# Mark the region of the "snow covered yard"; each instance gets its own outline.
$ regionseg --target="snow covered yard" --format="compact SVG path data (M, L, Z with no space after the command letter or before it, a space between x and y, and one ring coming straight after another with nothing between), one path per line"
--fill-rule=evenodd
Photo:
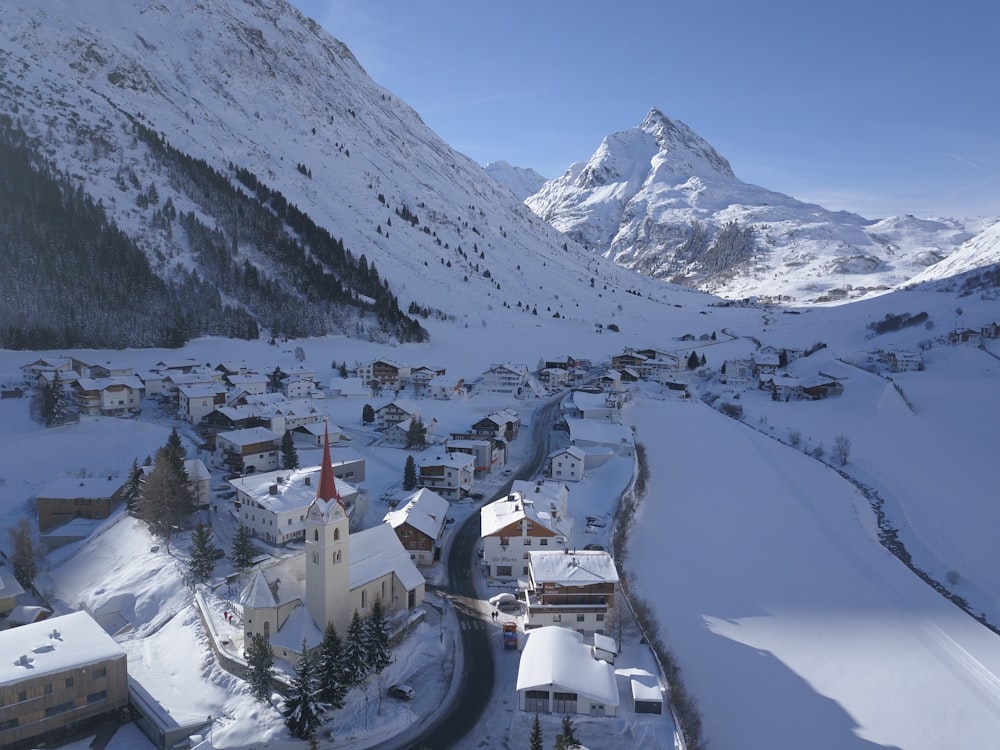
M651 603L703 715L705 738L714 748L868 748L888 746L918 750L945 747L988 747L1000 732L1000 662L996 636L924 584L879 544L869 504L850 483L816 460L752 430L702 404L646 400L627 408L627 422L637 425L637 439L648 446L650 477L648 492L636 518L627 564L636 576L641 595Z

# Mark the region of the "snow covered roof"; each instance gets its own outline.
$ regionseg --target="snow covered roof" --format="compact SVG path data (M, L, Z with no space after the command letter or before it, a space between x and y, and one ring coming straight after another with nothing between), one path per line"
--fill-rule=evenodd
M631 431L625 426L620 424L589 419L567 419L571 441L583 440L591 443L609 445L633 445L633 439Z
M629 676L632 696L634 701L663 702L663 692L659 685L659 681L657 677L643 670L633 670Z
M350 570L350 588L353 590L390 572L394 572L406 591L413 591L426 581L411 559L410 554L402 545L391 526L387 522L362 531L351 534L349 538Z
M78 378L76 382L80 388L86 391L99 391L118 386L123 386L136 390L140 390L144 388L144 383L139 377L135 375L129 376L114 376L103 378Z
M277 606L277 601L261 570L257 569L254 573L253 577L240 594L240 602L244 607L255 608L267 608Z
M389 512L382 519L394 529L405 523L434 539L438 537L444 525L449 506L449 502L436 493L426 488L422 488L406 497L397 509Z
M97 478L91 477L61 477L50 481L37 493L37 497L48 499L99 499L110 498L121 489L123 483L120 478L104 477Z
M551 452L548 456L550 458L560 455L566 454L581 461L586 459L586 452L581 449L580 447L571 445Z
M619 697L613 667L606 662L594 658L590 647L583 643L583 636L575 631L556 626L550 626L531 630L527 635L521 656L516 685L516 691L539 689L573 692L605 705L619 706Z
M217 439L224 439L235 445L243 446L261 442L276 441L280 438L277 434L263 427L253 427L244 429L218 433Z
M318 489L321 470L320 465L292 470L279 470L257 473L230 480L230 486L249 497L254 503L267 510L277 513L282 511L308 507L316 497ZM337 492L345 502L357 496L358 490L352 485L341 479L333 478Z
M564 532L559 527L556 518L547 510L539 510L530 499L526 499L521 492L512 493L482 507L480 512L481 520L481 537L494 535L513 523L525 518L555 534Z
M376 413L382 412L390 409L394 407L404 413L411 415L419 415L421 412L421 405L415 401L408 399L396 399L376 409Z
M468 454L460 452L452 452L430 458L421 459L418 465L422 468L432 466L445 466L460 469L469 467L470 465L474 467L474 457Z
M0 661L0 685L15 684L29 677L36 679L43 675L61 672L100 661L125 657L126 653L86 612L80 611L42 621L0 631L0 652L5 655Z
M323 634L312 618L306 606L298 606L290 614L277 633L272 634L270 638L271 645L283 648L296 653L301 653L303 641L309 649L315 647L321 643Z
M0 599L13 598L24 593L24 590L16 579L10 566L0 566Z
M619 579L617 571L610 553L603 551L582 550L573 552L565 551L529 551L529 563L532 579L536 582L554 583L563 586L583 586L604 583L617 583Z

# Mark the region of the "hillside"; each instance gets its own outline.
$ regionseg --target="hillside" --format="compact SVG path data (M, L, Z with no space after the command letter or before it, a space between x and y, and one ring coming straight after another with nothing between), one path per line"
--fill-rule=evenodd
M516 197L430 131L412 109L372 81L344 46L282 0L203 4L188 0L148 3L137 0L95 8L61 0L10 7L0 20L0 114L8 114L36 160L72 190L80 190L145 254L154 273L168 282L190 273L211 281L222 293L219 303L250 314L265 335L316 335L336 329L366 338L401 340L414 335L415 318L403 324L398 311L422 318L455 316L458 310L504 310L509 315L556 315L606 323L617 312L615 298L626 289L660 299L669 291L586 253L530 213ZM312 236L285 214L286 208L299 214L375 277L373 289L330 261ZM366 306L385 282L390 315L374 323ZM544 292L556 279L577 279L572 296L553 299ZM331 285L342 290L353 309L332 309ZM431 279L433 289L419 297L410 285L417 275ZM272 222L276 214L281 225L252 233L241 231L248 222ZM264 297L284 298L290 309L276 311ZM163 206L190 222L163 221ZM79 345L102 345L101 339L79 341ZM213 333L202 325L192 333Z

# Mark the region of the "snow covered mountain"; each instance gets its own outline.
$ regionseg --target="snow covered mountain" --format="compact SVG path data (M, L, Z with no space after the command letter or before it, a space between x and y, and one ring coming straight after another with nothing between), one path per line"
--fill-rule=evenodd
M562 232L599 254L650 276L676 281L729 297L760 296L789 297L801 302L851 298L898 286L948 255L993 222L989 220L919 220L909 215L875 222L845 211L835 212L738 180L726 159L687 126L653 108L639 126L606 137L589 161L572 165L563 176L546 184L525 202L531 209Z
M190 271L221 284L234 273L251 273L303 306L306 319L326 313L297 279L299 268L277 260L271 243L221 221L213 198L178 173L177 160L168 164L152 134L185 157L205 163L239 192L278 192L280 200L307 215L389 285L401 308L421 317L464 316L469 309L509 315L546 315L606 322L617 313L616 291L631 290L642 300L677 293L586 252L531 213L518 198L426 127L414 110L372 81L347 48L283 0L202 3L195 0L126 0L112 4L82 4L68 0L44 0L7 7L0 18L0 112L9 116L51 170L101 204L111 220L143 249L156 273L168 280ZM221 274L195 249L192 233L156 214L166 203L219 234L216 250L227 269ZM341 326L364 338L385 335L362 316ZM553 300L544 290L566 279L576 279L578 292ZM242 287L222 292L228 304L248 306ZM344 276L338 280L356 300L369 295ZM419 297L407 287L417 275L430 281ZM303 252L331 270L311 245Z
M484 168L491 177L501 184L506 186L519 198L523 200L538 192L547 180L534 169L528 168L516 167L505 161L501 160L487 163Z

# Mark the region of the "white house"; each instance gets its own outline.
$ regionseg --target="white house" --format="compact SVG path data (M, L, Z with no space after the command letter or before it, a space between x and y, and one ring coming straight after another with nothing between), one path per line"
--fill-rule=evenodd
M354 375L366 384L374 382L378 383L380 387L386 387L395 389L400 387L403 379L410 375L411 367L388 359L378 359L367 363L357 365L354 370Z
M549 475L552 479L577 482L582 480L584 476L586 457L586 453L577 446L570 446L551 452L548 457Z
M372 392L370 387L361 378L353 377L345 378L333 377L329 382L328 394L330 398L367 399L372 398Z
M178 386L178 414L193 424L198 424L209 414L218 408L226 406L226 398L227 390L223 385L216 383L209 384L187 384Z
M469 494L473 488L475 471L475 460L473 456L458 452L445 453L422 459L418 464L418 484L433 490L450 501L459 500Z
M465 398L467 395L464 378L454 375L442 374L434 377L427 382L427 395L436 399L450 399Z
M565 715L616 716L620 700L613 665L595 656L592 646L585 645L583 636L575 631L559 627L542 627L527 634L521 656L516 684L519 708L528 713L549 713Z
M534 549L562 549L572 530L572 520L567 516L559 516L545 506L536 505L532 498L519 491L513 493L484 506L480 512L483 558L488 577L508 579L528 576L528 552Z
M146 387L138 376L116 376L96 379L90 378L78 378L72 384L76 401L81 413L93 415L120 415L139 408ZM60 381L64 377L60 374Z
M724 364L725 371L720 377L721 380L731 387L741 389L747 389L756 384L755 368L751 360L741 359L727 360Z
M321 466L257 473L230 480L230 484L237 493L239 522L255 537L271 544L280 545L304 539L305 530L305 516L309 506L315 498ZM336 488L351 517L359 495L359 489L335 477Z
M464 437L453 437L443 446L448 453L464 453L474 457L474 471L475 477L482 477L494 470L503 467L507 461L507 444L488 436L480 438Z
M256 395L263 394L268 392L269 379L266 375L254 373L242 373L228 375L224 378L230 388L234 390Z
M282 393L289 399L302 399L310 397L315 387L314 381L298 376L290 376L281 380Z
M528 386L530 373L526 365L522 364L504 363L506 364L493 364L484 372L476 384L476 391L480 393L493 393L506 394L518 397L522 395Z

